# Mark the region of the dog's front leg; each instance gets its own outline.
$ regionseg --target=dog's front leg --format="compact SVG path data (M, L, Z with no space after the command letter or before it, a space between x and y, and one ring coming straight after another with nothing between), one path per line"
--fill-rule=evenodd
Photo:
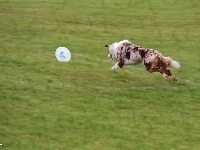
M125 64L124 65L124 61L121 57L120 60L110 69L114 70L118 68L122 68Z
M119 62L117 62L111 69L111 70L115 70L115 69L119 68Z

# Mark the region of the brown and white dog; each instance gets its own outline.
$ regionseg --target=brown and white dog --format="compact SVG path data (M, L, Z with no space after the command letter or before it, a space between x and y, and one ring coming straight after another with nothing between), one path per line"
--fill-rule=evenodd
M136 65L142 63L143 63L147 71L151 73L154 72L159 72L164 76L162 77L167 78L169 76L173 79L171 80L177 81L177 78L169 71L171 70L167 70L167 67L180 68L180 63L174 60L169 57L166 57L164 56L156 50L141 47L134 44L127 40L123 40L123 41L112 43L114 44L109 45L105 45L106 48L107 46L109 50L109 54L108 56L111 60L115 60L118 62L110 69L114 70L118 68L122 68L125 65Z

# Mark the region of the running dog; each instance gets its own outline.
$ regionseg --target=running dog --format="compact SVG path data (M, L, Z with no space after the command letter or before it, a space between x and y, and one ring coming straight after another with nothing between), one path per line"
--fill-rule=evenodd
M127 40L123 40L123 41L112 43L114 44L109 45L105 45L105 47L108 47L109 51L108 57L112 60L116 60L118 62L110 69L114 70L118 68L122 68L125 65L136 65L142 63L143 63L147 71L151 73L154 72L160 72L164 78L167 78L169 76L173 79L171 80L177 81L177 78L169 71L171 70L167 70L167 67L180 68L180 66L179 62L176 61L169 57L166 57L164 56L156 50L142 47L134 44Z

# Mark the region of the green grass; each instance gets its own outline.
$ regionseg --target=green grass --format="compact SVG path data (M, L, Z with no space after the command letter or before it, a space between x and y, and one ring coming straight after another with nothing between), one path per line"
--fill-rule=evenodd
M199 16L200 5L198 1L150 0L143 1L139 0L104 0L100 1L88 0L12 0L0 0L0 120L0 145L0 149L9 150L13 149L34 150L64 149L75 150L136 150L200 150L200 81L199 77L200 53L199 49L200 45L200 23ZM170 69L178 79L177 83L171 80L164 80L160 74L146 72L143 65L125 67L115 71L110 70L114 62L107 59L108 51L104 46L119 40L127 39L139 45L156 49L165 55L173 58L181 63L181 69ZM55 49L60 46L65 46L70 49L73 58L67 63L59 63L55 57Z

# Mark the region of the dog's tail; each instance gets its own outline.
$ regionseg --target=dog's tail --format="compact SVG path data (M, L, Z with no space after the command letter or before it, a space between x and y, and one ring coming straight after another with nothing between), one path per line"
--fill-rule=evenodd
M169 57L165 57L165 59L167 62L168 66L175 68L180 68L180 63L174 60Z
M174 60L173 60L170 65L171 67L176 68L180 68L180 63Z

